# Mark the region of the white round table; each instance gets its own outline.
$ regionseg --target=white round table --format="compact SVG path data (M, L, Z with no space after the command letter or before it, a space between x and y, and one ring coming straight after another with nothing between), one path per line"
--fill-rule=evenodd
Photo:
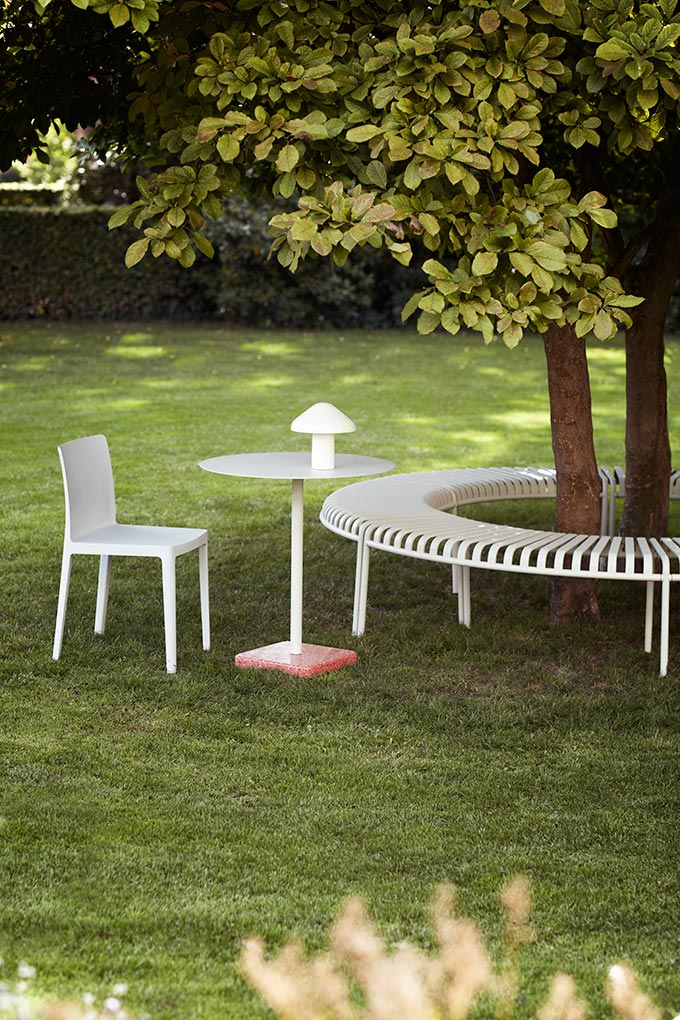
M356 653L351 650L302 643L304 481L312 479L329 480L378 474L392 470L395 466L393 462L380 458L347 454L335 454L335 468L329 469L311 468L311 453L281 451L217 456L200 462L198 466L209 472L226 475L255 478L292 480L291 545L290 640L276 643L238 654L235 659L236 665L278 669L299 676L311 676L356 662Z

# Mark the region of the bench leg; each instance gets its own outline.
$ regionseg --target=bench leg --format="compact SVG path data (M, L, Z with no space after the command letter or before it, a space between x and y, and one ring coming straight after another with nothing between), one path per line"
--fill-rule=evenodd
M669 626L670 592L670 579L664 579L661 583L661 625L660 670L660 676L664 677L667 673L668 660Z
M458 619L460 624L469 627L471 614L470 609L470 568L462 565L456 565L454 569L457 575L456 581L456 585L458 596Z
M653 580L646 582L646 598L645 621L644 651L650 654L652 650L653 632L654 586Z
M355 609L355 617L353 625L353 634L357 636L363 635L365 628L370 560L370 548L364 540L361 544L363 547L360 559L357 564L358 577L357 581L356 588L358 594Z
M354 595L352 626L352 631L353 635L358 634L358 628L360 608L360 598L361 580L363 564L363 558L365 551L365 533L360 530L357 543Z

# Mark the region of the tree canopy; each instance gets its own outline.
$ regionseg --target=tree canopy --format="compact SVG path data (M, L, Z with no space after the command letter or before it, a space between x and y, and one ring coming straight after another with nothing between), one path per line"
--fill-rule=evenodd
M631 0L480 0L474 3L324 2L241 0L233 3L89 0L22 3L11 0L3 15L3 32L15 65L4 68L5 91L22 99L24 109L40 109L40 89L51 88L66 66L87 87L61 82L71 101L62 119L106 120L107 108L116 123L106 125L130 151L170 164L143 185L143 198L128 212L143 233L127 255L131 265L149 250L191 264L195 248L210 250L200 234L204 215L217 215L225 191L266 189L299 205L273 220L274 245L279 261L293 269L306 254L331 255L341 263L356 245L387 246L396 259L407 263L415 235L433 255L423 264L428 286L408 303L406 314L417 311L419 330L471 328L514 347L526 329L543 332L550 323L574 324L578 334L607 339L630 321L625 310L638 302L621 285L627 257L613 207L634 204L651 185L662 189L676 144L680 70L676 45L680 30L675 0L639 4ZM134 63L137 89L131 103L126 100ZM121 130L121 110L129 111L129 126ZM6 83L18 66L12 89Z

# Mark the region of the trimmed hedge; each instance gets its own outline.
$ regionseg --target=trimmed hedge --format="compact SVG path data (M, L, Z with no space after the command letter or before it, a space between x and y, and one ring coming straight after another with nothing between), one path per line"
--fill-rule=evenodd
M0 183L0 206L55 206L62 203L64 194L64 184L45 184L37 185L22 181L13 181Z
M272 210L264 205L256 208L235 199L225 204L224 215L209 227L216 254L214 261L199 257L193 268L186 270L163 256L157 261L148 257L128 271L124 264L124 251L136 235L132 228L109 231L106 224L114 207L73 205L58 208L0 207L0 319L56 318L103 319L219 319L237 325L301 328L398 327L401 309L409 295L423 283L419 271L399 266L385 251L357 250L340 270L325 259L308 259L294 275L267 256L269 244L266 226Z
M124 251L134 236L131 231L108 231L107 222L112 211L110 207L71 206L51 209L31 207L0 207L0 318L12 320L36 318L70 319L206 318L214 314L212 279L215 270L205 259L187 271L169 260L147 260L128 271L124 264Z

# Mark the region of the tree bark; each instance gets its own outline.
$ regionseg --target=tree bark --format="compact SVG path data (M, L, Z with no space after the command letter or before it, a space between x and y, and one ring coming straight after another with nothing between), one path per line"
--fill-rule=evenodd
M667 420L667 387L664 360L664 330L666 314L680 268L680 210L667 211L651 236L646 253L640 265L634 268L627 286L646 300L634 311L633 324L626 336L626 477L624 512L620 530L623 535L657 537L668 533L669 483L671 456Z
M552 441L557 477L557 494L554 526L556 531L589 534L599 534L601 514L600 493L601 487L594 447L590 389L585 340L577 337L572 326L551 326L544 336L551 418ZM552 578L550 588L551 623L560 624L581 620L596 622L600 619L594 580Z

